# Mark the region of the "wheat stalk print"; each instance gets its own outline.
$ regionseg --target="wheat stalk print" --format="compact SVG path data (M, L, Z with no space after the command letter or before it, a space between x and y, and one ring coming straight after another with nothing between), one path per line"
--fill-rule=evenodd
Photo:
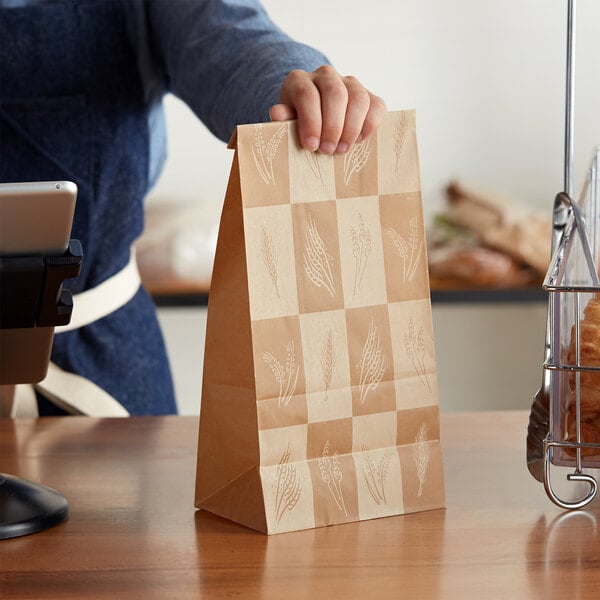
M416 215L409 220L409 241L408 243L410 251L409 268L407 276L410 281L414 278L422 248L423 240L418 237L418 220Z
M331 265L333 259L329 254L316 226L314 219L310 217L305 237L304 260L304 265L305 271L309 278L316 286L325 288L333 299L336 292L334 280Z
M387 236L391 241L395 248L398 253L403 260L403 282L407 282L406 281L407 264L406 264L409 251L408 245L404 238L397 232L393 228L389 227L385 231Z
M417 495L420 497L423 492L423 487L425 483L427 470L430 457L430 453L429 446L427 442L427 425L422 423L415 437L414 444L412 448L413 452L413 458L415 462L419 482L419 486Z
M275 176L273 168L273 161L277 155L278 150L282 140L287 131L286 125L281 125L269 139L265 144L263 136L263 124L257 124L255 127L255 139L251 149L257 171L265 184L275 184Z
M291 451L288 443L277 466L277 478L275 484L275 511L276 523L278 523L286 511L290 511L296 506L301 495L302 490L301 486L295 465L290 463Z
M348 185L353 174L358 173L364 168L368 161L370 154L370 138L366 138L364 141L354 144L349 152L344 155L343 167L344 171L344 185Z
M335 350L332 331L328 330L325 336L322 347L321 356L321 362L325 391L325 400L327 400L327 396L332 380L335 367Z
M395 172L399 173L400 158L405 144L407 129L406 113L401 111L398 115L398 121L393 131L394 135L395 168Z
M418 221L417 217L412 217L409 222L409 242L391 227L386 228L385 232L403 261L403 282L411 282L414 278L418 267L423 245L423 240L418 237Z
M412 363L416 373L423 384L427 387L429 392L431 389L425 365L425 348L423 327L419 328L418 334L415 334L415 328L412 316L409 322L408 331L405 335L404 339L406 354Z
M317 152L311 152L304 149L304 155L313 174L315 178L319 180L320 184L324 187L325 185L321 170L319 157L322 156Z
M346 516L348 514L345 506L341 484L342 480L342 472L338 456L335 450L333 456L329 455L329 440L327 440L322 451L322 456L318 458L318 464L320 471L322 481L327 484L329 490L332 495L339 510L343 511Z
M361 358L358 368L360 369L359 390L360 388L360 403L364 404L367 395L370 391L375 390L382 379L385 369L385 357L381 349L380 339L373 321L373 319L371 319L367 337L363 346Z
M267 227L263 224L261 232L261 248L263 261L274 287L278 299L280 296L278 285L278 260L277 249L273 242L272 237Z
M287 353L284 365L274 355L267 351L263 353L263 359L269 366L279 386L278 407L287 407L295 392L299 374L299 369L296 360L294 344L292 339L286 346Z
M363 468L363 475L369 492L377 504L387 504L385 492L385 482L387 477L387 473L393 454L393 450L389 447L384 454L375 464L368 451L369 450L364 444L362 448L364 465Z
M365 225L361 214L359 212L358 217L359 218L358 233L352 225L350 229L353 255L355 260L354 295L360 287L367 265L369 256L372 250L370 230Z

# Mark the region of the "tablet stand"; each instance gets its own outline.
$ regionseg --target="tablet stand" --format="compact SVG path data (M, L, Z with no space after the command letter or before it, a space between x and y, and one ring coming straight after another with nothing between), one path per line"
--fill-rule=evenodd
M22 329L34 327L51 327L69 324L73 306L71 293L62 287L63 280L79 275L83 255L80 242L72 239L66 252L61 255L0 256L0 336L2 329ZM0 473L0 540L39 532L64 521L68 518L68 502L60 493L50 488L10 475ZM0 374L0 383L22 383L9 380L11 374Z

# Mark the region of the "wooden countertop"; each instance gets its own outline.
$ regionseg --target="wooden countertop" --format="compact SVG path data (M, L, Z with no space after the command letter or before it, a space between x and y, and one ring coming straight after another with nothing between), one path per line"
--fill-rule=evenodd
M19 475L61 490L70 502L71 520L42 533L0 542L0 598L169 598L386 598L510 599L596 598L600 587L600 545L598 500L587 510L570 513L553 506L541 486L529 476L525 464L526 411L442 414L442 439L446 478L447 509L267 537L193 508L193 496L198 419L193 417L155 417L97 420L84 417L46 418L35 420L0 420L0 471Z

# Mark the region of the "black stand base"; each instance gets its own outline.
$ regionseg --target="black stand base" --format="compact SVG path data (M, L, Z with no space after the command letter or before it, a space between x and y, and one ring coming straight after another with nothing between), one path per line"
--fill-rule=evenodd
M41 531L60 523L68 518L68 505L66 499L58 492L50 488L17 477L5 474L0 474L0 540L31 534Z

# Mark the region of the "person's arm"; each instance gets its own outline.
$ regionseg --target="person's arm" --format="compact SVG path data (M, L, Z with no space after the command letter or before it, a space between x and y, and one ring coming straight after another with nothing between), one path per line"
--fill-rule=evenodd
M355 78L338 76L322 53L293 40L273 24L257 0L146 0L147 21L156 54L166 76L168 89L185 101L215 135L226 141L236 124L266 121L270 116L274 121L298 117L301 138L305 147L313 150L319 147L325 152L342 151L358 138L368 135L380 122L385 111L383 101L369 93Z
M328 62L321 53L293 41L273 24L257 0L146 0L147 23L156 56L161 63L168 89L187 103L214 134L226 141L237 124L268 121L270 106L278 102L281 85L287 74L296 67L311 71Z

